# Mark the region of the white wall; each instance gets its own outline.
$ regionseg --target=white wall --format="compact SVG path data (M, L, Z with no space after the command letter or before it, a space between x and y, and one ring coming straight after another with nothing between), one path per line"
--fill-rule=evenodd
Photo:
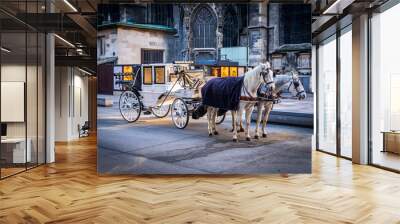
M56 85L55 98L55 141L69 141L79 138L78 125L83 125L88 119L88 78L81 72L78 69L70 67L56 67L56 80L55 87Z

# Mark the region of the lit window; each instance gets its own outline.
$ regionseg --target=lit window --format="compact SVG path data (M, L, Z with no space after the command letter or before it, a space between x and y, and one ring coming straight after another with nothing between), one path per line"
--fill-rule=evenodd
M211 75L215 77L219 77L220 75L220 68L218 67L212 67L211 71Z
M237 77L238 75L238 68L236 67L230 67L230 76L233 77Z
M152 84L152 67L144 67L143 70L143 84L150 85Z
M229 67L221 67L221 77L229 77Z
M163 67L155 67L155 84L165 84L165 68Z

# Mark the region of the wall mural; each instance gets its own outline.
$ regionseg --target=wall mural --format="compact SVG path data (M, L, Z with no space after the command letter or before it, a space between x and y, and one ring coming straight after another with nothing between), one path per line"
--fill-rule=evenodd
M142 8L127 4L115 5L100 5L98 36L107 41L112 38L114 43L104 48L104 54L98 56L98 61L107 63L114 68L98 74L110 76L113 83L113 90L101 90L98 98L110 100L114 103L98 107L98 172L102 174L238 174L273 173L311 173L311 138L313 131L313 91L309 85L311 77L311 7L305 4L290 4L283 8L281 4L264 3L224 4L220 3L198 4L142 4ZM296 10L297 19L286 17L286 10ZM108 52L115 52L114 58L107 58ZM116 21L109 21L111 13ZM155 41L161 45L148 44ZM278 18L269 18L270 13ZM290 39L283 35L294 35ZM99 69L106 67L100 63ZM109 85L99 83L100 87ZM137 18L139 14L146 18ZM115 18L120 13L122 18Z

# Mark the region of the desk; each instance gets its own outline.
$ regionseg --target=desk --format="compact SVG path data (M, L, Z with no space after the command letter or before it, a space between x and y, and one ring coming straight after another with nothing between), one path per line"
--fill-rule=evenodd
M390 152L398 154L400 154L400 131L385 131L387 132L382 132L383 134L383 152Z
M28 138L25 143L25 138L4 138L6 139L1 139L1 147L2 152L1 153L2 159L6 159L6 163L22 163L31 162L31 139ZM25 146L26 142L28 143L25 152Z

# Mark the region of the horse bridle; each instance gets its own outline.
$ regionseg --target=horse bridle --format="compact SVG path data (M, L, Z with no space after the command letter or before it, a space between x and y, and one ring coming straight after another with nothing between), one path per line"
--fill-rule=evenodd
M272 69L268 68L267 67L267 72L261 72L260 75L262 75L264 82L267 86L272 84L274 83L273 79L272 81L269 81L265 80L265 78L268 74L269 76L269 71Z
M293 76L292 75L292 80L288 87L287 91L289 92L291 91L289 91L292 84L293 84L295 89L297 92L296 97L297 97L301 94L305 92L304 88L303 90L299 90L298 88L300 87L300 82L299 78L294 79L296 78Z
M260 72L260 76L262 76L263 80L266 85L270 85L274 83L273 79L272 81L268 81L268 83L265 79L266 75L268 75L270 70L270 68L265 69L268 71L266 72ZM252 96L245 86L243 85L244 92L251 98L255 98L256 97ZM270 87L271 89L273 88L271 87Z

